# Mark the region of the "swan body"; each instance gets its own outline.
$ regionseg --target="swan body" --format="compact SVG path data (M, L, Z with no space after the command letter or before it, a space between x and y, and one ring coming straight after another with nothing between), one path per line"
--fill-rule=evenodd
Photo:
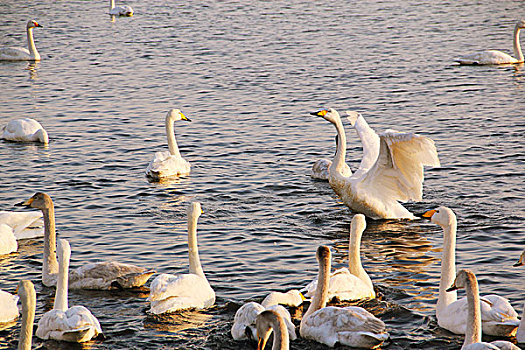
M69 282L68 284L70 289L89 289L106 290L114 288L129 288L138 287L144 285L147 281L156 271L152 270L130 264L126 264L114 262L98 262L86 264L69 273ZM40 209L43 215L44 223L44 255L42 273L42 281L44 285L49 287L57 285L58 269L58 264L55 251L56 247L56 239L54 205L52 199L45 193L37 192L29 199L18 205Z
M30 118L24 118L20 119L16 119L9 121L7 125L3 127L2 132L2 138L6 140L12 141L25 142L38 142L48 144L49 140L47 132L38 121Z
M468 324L468 301L466 297L457 300L457 292L446 292L446 289L451 285L454 280L455 272L455 251L457 223L456 216L452 210L446 207L441 206L436 209L426 212L423 216L431 219L431 222L437 224L443 228L444 236L444 243L441 265L441 276L439 286L439 295L436 307L436 315L439 326L457 334L465 334ZM507 299L500 296L491 294L480 298L481 302L480 308L482 328L484 334L499 336L510 336L515 334L519 322L516 311L512 307Z
M379 136L379 151L375 157L376 151L373 146L377 141L372 140L363 147L365 156L362 161L358 170L350 176L345 176L343 169L345 164L346 142L346 137L340 115L334 108L313 113L313 115L320 116L335 125L340 140L334 160L329 169L329 182L332 188L341 198L348 207L373 219L412 219L416 217L398 202L411 200L420 201L422 197L422 186L424 177L423 166L440 166L434 142L429 138L412 133L404 133L388 130ZM358 115L356 120L363 117ZM365 124L360 121L360 125Z
M190 163L181 156L175 137L173 128L174 122L178 120L190 121L179 109L173 109L168 112L165 120L166 132L168 141L169 151L156 152L154 157L149 164L146 170L146 176L154 181L160 181L163 179L188 174L190 173L191 167Z
M110 9L109 14L111 15L124 16L129 16L127 17L133 16L134 12L131 6L125 5L119 6L115 6L115 0L110 0Z
M50 339L81 343L88 341L102 332L99 322L85 306L78 306L68 307L68 274L69 260L71 253L69 243L64 239L60 239L58 243L58 252L60 263L54 306L53 309L45 313L39 321L36 335L40 338L45 340Z
M366 227L366 220L364 215L360 214L356 214L352 220L350 230L349 255L349 268L341 268L331 273L329 281L328 294L328 301L335 299L340 301L355 300L369 298L375 298L376 295L370 278L362 266L360 258L360 249L361 237ZM312 297L317 289L317 279L315 279L305 287L307 297Z
M31 212L22 212L4 211L0 211L0 224L5 224L11 227L17 240L23 239L27 239L31 238L40 237L44 235L43 223L42 217L42 213L37 211Z
M272 331L274 331L272 350L289 350L289 338L285 321L279 313L271 310L266 310L257 315L256 320L256 324L258 343L258 350L264 350L266 343L268 340Z
M519 343L525 343L525 302L524 304L523 311L520 323L518 329L516 333L516 338ZM516 264L513 265L514 267L523 266L525 265L525 249L521 254L519 260Z
M481 342L482 334L482 326L480 306L479 290L477 280L475 274L469 270L463 269L458 272L457 276L452 285L445 291L450 292L463 287L466 291L468 308L467 325L465 335L465 339L461 349L466 350L502 349L519 350L515 345L507 341L498 341L490 343Z
M5 224L0 224L0 255L9 254L17 251L18 247L17 241L15 236L11 227Z
M475 53L456 59L456 61L463 65L492 65L507 64L524 63L524 56L521 49L519 38L519 33L521 29L525 28L525 20L519 20L515 26L513 36L513 49L515 57L513 57L507 54L497 50L488 50Z
M315 179L328 181L329 173L329 169L332 163L330 160L322 158L317 160L313 165L311 171L311 177ZM342 171L345 176L350 176L352 172L349 166L345 163ZM336 144L336 149L339 141L337 134L335 138Z
M157 314L170 313L192 308L199 309L203 309L212 306L215 302L215 293L209 284L204 274L199 258L197 240L197 221L202 212L200 203L194 202L189 205L187 210L188 218L188 237L189 273L180 275L162 274L157 276L151 284L149 300L151 306L150 313Z
M4 291L0 290L0 323L5 323L14 321L18 318L19 312L17 304L19 297Z
M33 28L38 27L44 27L33 20L28 20L26 27L28 49L16 47L4 47L0 48L0 61L4 60L11 61L28 61L26 60L38 61L40 60L40 56L36 48L33 37Z
M303 316L300 326L300 333L303 338L314 340L333 348L336 343L344 345L363 348L374 348L379 346L389 337L384 323L363 308L352 306L342 308L336 307L325 307L327 301L328 291L328 285L331 255L328 247L324 246L320 246L317 251L317 257L320 267L318 280L319 282L315 294L307 311Z

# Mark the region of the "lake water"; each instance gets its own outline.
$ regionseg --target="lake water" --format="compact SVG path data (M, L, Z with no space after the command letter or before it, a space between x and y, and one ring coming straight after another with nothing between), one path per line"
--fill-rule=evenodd
M233 341L229 332L236 308L248 300L260 300L271 290L283 291L306 284L317 274L316 247L324 243L332 248L334 267L347 265L349 224L354 213L342 204L327 183L312 180L308 174L315 159L333 156L335 128L326 121L307 114L325 107L359 110L375 130L415 131L436 141L442 168L426 168L423 201L405 205L416 214L440 205L450 206L458 215L457 266L475 270L483 293L504 294L521 315L524 296L525 269L511 268L524 247L525 67L459 67L452 62L457 55L491 47L511 53L514 23L525 16L523 1L362 1L221 1L180 3L147 0L128 2L135 9L135 17L110 19L106 1L43 2L0 2L0 45L25 46L25 22L32 17L45 27L33 30L42 61L36 64L0 62L0 125L13 118L34 117L50 132L50 146L0 142L0 209L8 210L37 191L49 192L55 203L58 235L69 240L72 248L71 266L108 259L154 268L160 273L187 272L186 204L201 201L204 213L198 222L199 247L204 270L217 295L216 306L208 310L160 318L148 317L147 292L71 291L70 305L83 304L100 320L106 338L77 346L33 339L34 346L55 349L255 349L257 344ZM437 327L434 308L437 299L442 237L441 227L422 221L369 221L362 242L363 264L383 297L361 304L385 321L392 337L385 349L458 349L464 339ZM43 243L40 239L20 242L19 253L0 258L0 288L13 292L19 279L32 279L37 289L37 320L51 307L55 289L43 287L40 278ZM192 175L164 184L148 183L143 173L154 152L167 149L163 118L170 108L180 108L193 122L174 125L182 155L192 163ZM349 141L348 162L355 170L362 154L354 132L346 125ZM15 348L20 324L0 332L0 349ZM291 349L321 349L325 347L310 341L291 342Z

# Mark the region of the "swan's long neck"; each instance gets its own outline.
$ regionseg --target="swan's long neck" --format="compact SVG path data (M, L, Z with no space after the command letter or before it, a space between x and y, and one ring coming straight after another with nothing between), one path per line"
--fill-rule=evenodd
M349 250L348 254L349 262L349 269L350 273L356 276L361 280L368 285L371 290L373 290L373 285L371 279L362 266L360 256L360 251L361 239L363 230L361 228L357 228L352 225L351 230L349 244Z
M455 257L456 235L457 222L455 217L452 217L450 223L443 228L444 233L443 246L441 265L441 275L439 287L439 295L437 305L437 315L443 309L453 302L457 300L457 291L447 292L446 290L454 281L456 273L455 269Z
M42 210L44 222L44 253L42 275L42 281L45 286L53 286L56 281L55 279L59 269L56 254L56 241L55 220L54 207L51 203L51 205Z
M174 130L174 120L167 116L166 119L166 131L169 149L169 151L172 156L181 157L175 137Z
M33 37L33 27L29 27L28 29L27 27L27 35L28 49L32 58L39 59L40 59L40 56L36 48Z
M115 0L110 0L110 10L112 10L115 6Z
M301 322L300 333L304 321L312 314L316 311L326 306L328 295L329 278L330 270L331 266L330 257L319 261L319 268L318 281L317 288L313 297L310 305L307 311L303 316Z
M518 329L516 333L516 338L519 344L520 343L525 343L525 303L524 303L522 316L520 321Z
M289 349L289 336L287 328L285 323L283 319L272 314L271 321L272 326L274 334L272 350L278 350Z
M518 24L517 24L514 30L513 41L513 48L515 56L519 63L525 62L524 61L524 55L523 55L519 39L519 33L521 29Z
M33 284L29 281L25 280L25 281L20 282L24 290L22 294L22 317L20 337L18 345L18 350L30 350L32 341L33 328L35 316L36 300L36 293Z
M55 299L53 308L59 310L66 311L68 308L68 273L70 254L69 244L62 240L62 247L60 257L59 272L57 282Z
M199 256L197 238L197 224L198 216L194 214L189 216L188 221L188 243L189 267L189 272L197 275L205 279L206 279L205 275L202 268Z
M467 325L465 335L465 340L463 346L464 347L470 344L477 343L481 341L482 334L481 315L480 307L479 290L477 280L473 274L468 274L467 281L465 286L467 299L468 308L467 321Z
M338 140L336 152L335 156L330 169L335 169L338 173L342 174L345 166L346 142L346 136L344 128L341 119L337 118L334 124L336 128L338 136Z

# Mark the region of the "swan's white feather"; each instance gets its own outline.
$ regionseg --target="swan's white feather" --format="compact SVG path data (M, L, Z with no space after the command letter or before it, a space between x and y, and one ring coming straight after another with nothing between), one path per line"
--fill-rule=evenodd
M110 16L111 15L126 16L133 16L134 12L131 6L127 5L123 5L119 6L116 6L109 11Z
M5 323L13 321L17 319L19 314L17 303L20 298L16 295L10 294L10 293L0 290L0 323Z
M155 271L133 265L110 261L108 262L88 263L70 272L68 281L69 289L87 289L108 290L116 286L123 288L129 288L138 287L144 285L149 278L155 273Z
M48 134L39 122L33 119L29 118L22 118L20 119L16 119L9 121L7 125L3 127L2 138L11 141L34 142L40 142L45 144L49 143Z
M378 158L380 146L380 139L376 132L370 127L360 113L353 111L346 111L347 118L353 127L361 141L363 152L363 156L358 169L354 176L358 178L368 171L374 164ZM350 176L351 173L347 175L343 174L345 176Z
M261 303L262 306L267 308L273 305L284 305L292 307L298 307L304 301L304 297L299 290L293 289L284 293L282 292L278 292L274 291L268 294L265 298Z
M22 212L0 211L0 224L5 224L11 227L17 240L23 239L27 239L31 238L40 237L44 235L44 230L43 226L42 213L39 211L26 212Z
M3 47L1 48L0 49L0 60L11 61L24 61L31 60L31 55L28 49L19 47Z
M315 161L313 165L311 170L311 174L310 174L312 178L322 180L328 180L329 174L328 170L332 162L330 160L322 158Z
M189 162L184 158L173 155L171 155L169 151L160 151L156 152L154 157L149 164L146 170L146 175L151 178L158 179L172 177L182 175L189 174L191 170L191 166Z
M36 334L40 339L49 339L62 340L72 342L83 342L88 341L102 332L99 322L88 309L82 306L73 306L65 311L54 309L44 314L38 323Z
M341 301L345 301L369 298L375 298L375 291L372 289L358 277L350 273L350 271L346 268L342 268L332 272L329 281L328 295L327 300L330 301L334 299ZM313 297L317 288L317 277L304 288L306 297Z
M5 224L0 224L0 255L13 253L17 251L18 247L17 241L15 236L11 227Z
M517 59L507 54L497 50L487 50L463 56L454 60L457 62L464 65L487 65L510 64L516 63L519 61Z

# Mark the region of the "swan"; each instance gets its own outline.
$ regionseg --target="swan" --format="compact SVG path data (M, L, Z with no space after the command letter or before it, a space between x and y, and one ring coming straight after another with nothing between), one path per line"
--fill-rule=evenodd
M12 294L5 291L0 290L0 323L6 323L14 321L18 318L19 312L17 305L19 298L18 296Z
M315 294L307 311L303 316L300 325L300 333L303 338L314 340L333 348L336 343L348 346L366 348L373 348L377 347L389 337L384 323L366 310L360 307L351 306L342 308L336 307L325 307L327 301L331 254L329 248L325 246L320 246L317 250L316 256L319 263L319 282Z
M25 61L29 60L38 61L40 60L40 56L36 48L33 37L33 28L38 27L44 27L33 20L29 20L26 27L27 37L28 49L16 47L4 47L0 48L0 60L17 61Z
M21 119L16 119L9 121L7 125L2 128L2 139L11 141L26 142L39 142L45 144L49 143L48 133L47 132L38 121L30 118L23 118Z
M231 331L232 336L234 340L241 340L250 337L254 339L257 337L256 324L256 319L257 315L266 310L271 310L279 314L283 321L289 335L289 339L294 340L297 338L295 331L295 327L291 320L291 315L284 307L279 304L297 307L306 299L298 290L294 289L285 293L277 292L272 292L268 294L261 304L254 302L250 302L245 304L238 309L235 315Z
M94 289L103 290L139 287L145 284L155 271L129 264L125 264L111 261L109 262L99 262L86 264L69 273L69 289ZM37 192L32 197L18 205L42 210L44 222L44 253L42 273L42 281L45 286L55 286L57 282L58 264L55 251L56 245L55 219L53 202L49 195L41 192Z
M174 133L174 121L181 120L192 122L178 109L171 109L167 114L165 120L166 133L168 141L169 151L160 152L156 152L154 157L149 164L146 170L146 176L155 181L159 181L164 178L188 174L190 173L190 163L181 156L177 144Z
M521 319L518 329L516 333L516 338L519 343L525 343L525 302L524 304L523 313ZM515 267L524 266L525 264L525 249L521 254L519 260L516 264L512 265Z
M423 214L423 217L430 218L431 222L436 224L442 227L444 235L443 242L443 249L441 265L441 274L439 286L439 295L436 307L436 315L439 326L457 334L465 334L467 326L468 302L466 297L457 300L457 292L447 293L446 290L452 283L456 274L455 261L455 253L457 222L455 213L449 208L442 206ZM500 296L491 294L482 297L481 312L482 329L484 334L498 336L510 336L515 334L518 323L517 314L508 301L508 300Z
M335 298L340 301L355 300L359 299L372 298L376 297L372 282L370 278L362 266L360 256L360 249L361 237L366 227L366 223L365 216L361 214L356 214L351 221L348 257L349 259L349 268L344 268L336 270L330 275L327 300L330 301ZM304 288L308 292L304 293L306 297L312 297L316 291L317 285L317 277Z
M329 176L329 168L332 163L330 160L322 158L317 160L313 165L311 171L311 177L315 179L327 181ZM343 174L350 177L351 173L350 167L345 163L343 167ZM335 139L336 145L336 149L338 144L339 140L338 136L336 135Z
M32 341L33 327L35 317L36 303L36 294L34 286L32 282L28 280L23 280L18 283L18 293L20 297L22 306L22 314L21 329L20 333L18 349L21 350L31 350Z
M348 207L373 219L412 219L416 217L398 202L411 200L420 201L422 197L423 165L436 166L440 165L434 142L429 138L412 133L404 133L388 130L379 136L380 149L376 158L372 163L374 152L373 147L366 147L365 157L356 173L345 177L342 171L345 165L346 137L340 115L335 109L330 108L310 114L319 116L332 123L336 128L340 140L334 160L329 169L329 182L332 188L341 198ZM364 166L371 166L367 171Z
M273 330L274 334L272 350L289 350L289 338L284 319L279 313L272 310L266 310L257 315L256 320L256 324L258 343L258 350L264 350L266 344L270 336Z
M115 0L110 0L110 9L109 13L110 15L127 16L133 16L134 12L132 8L130 6L126 5L119 6L115 7Z
M480 301L478 283L475 274L471 271L467 269L463 269L458 272L453 284L445 291L451 292L461 288L465 288L466 294L468 315L464 342L461 349L464 350L505 349L516 350L520 350L517 346L507 341L497 341L489 343L481 342L482 334L482 326L480 306Z
M189 267L189 274L174 275L170 274L160 274L151 282L149 299L151 306L150 313L157 314L169 313L191 308L200 309L206 308L212 306L215 302L215 293L206 278L202 268L198 252L197 237L197 223L199 216L203 213L200 203L194 202L187 207L188 223L188 245Z
M39 321L36 333L37 337L45 340L49 339L60 340L79 343L88 341L95 337L102 332L99 322L85 306L78 306L68 307L68 275L69 261L71 253L69 242L63 238L58 241L59 271L53 309L45 313Z
M17 241L15 236L11 227L5 224L0 224L0 255L9 254L17 251L18 247Z
M42 237L44 234L42 215L41 211L25 212L0 211L0 224L5 224L11 227L17 240Z
M457 59L455 61L463 65L492 65L505 64L524 63L524 57L521 48L519 38L519 33L521 29L525 28L525 20L519 20L515 26L513 36L513 51L516 58L497 50L487 50L468 55Z

